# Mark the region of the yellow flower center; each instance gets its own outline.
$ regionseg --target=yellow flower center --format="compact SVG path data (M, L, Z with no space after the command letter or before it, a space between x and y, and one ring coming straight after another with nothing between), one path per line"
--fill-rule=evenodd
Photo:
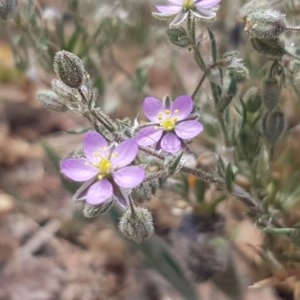
M171 119L167 119L161 122L160 125L165 131L170 131L174 129L176 124L176 120L177 122L176 118L169 118Z
M160 122L160 127L163 128L164 131L170 131L174 129L178 120L179 119L175 116L176 117L172 116L171 117L171 113L169 109L166 109L165 112L165 117L161 111L158 115L158 119ZM179 111L177 108L174 112L174 114L177 114Z
M94 164L95 167L98 168L99 171L98 178L100 180L107 175L111 173L112 167L112 165L110 161L106 158L102 158L100 161Z
M184 0L183 3L183 10L186 11L190 9L193 9L195 6L194 0Z

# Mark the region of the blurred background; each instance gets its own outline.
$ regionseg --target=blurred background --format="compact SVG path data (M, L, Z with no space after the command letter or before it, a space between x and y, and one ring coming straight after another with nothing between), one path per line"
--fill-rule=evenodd
M71 0L64 1L32 0L19 0L15 9L16 1L8 1L13 4L8 16L4 14L0 25L0 300L100 300L104 299L153 300L202 299L206 300L241 299L300 299L300 273L298 268L299 254L283 237L272 252L264 247L266 238L247 215L247 207L233 198L227 198L217 205L203 205L203 210L196 214L192 209L190 203L196 193L202 193L203 203L210 203L217 192L214 188L200 182L191 176L181 178L180 188L174 188L174 182L165 183L145 206L153 212L156 235L140 245L136 245L124 239L117 230L118 211L89 220L82 215L82 204L71 201L72 195L62 183L57 168L58 157L63 158L81 147L82 135L67 132L90 126L81 116L69 113L56 113L45 110L36 98L37 89L51 88L51 81L55 76L52 65L55 52L63 49L80 55L99 93L102 107L115 118L135 117L140 111L143 99L149 95L159 98L192 93L201 76L189 49L176 47L169 42L166 35L167 23L155 19L150 15L158 1L125 0L121 1ZM215 35L220 53L238 49L250 72L250 79L241 88L242 92L252 85L259 85L262 77L261 68L266 58L254 52L243 30L243 25L236 20L240 7L246 3L240 0L222 0L216 23L208 25ZM280 182L286 182L299 166L299 129L300 109L298 95L284 88L284 111L293 130L278 147L278 153L285 153L273 166ZM204 132L191 146L197 154L196 165L209 169L215 165L215 155L211 150L211 137ZM210 44L205 25L198 23L202 55L209 60ZM288 204L289 220L297 220L300 214L299 201L300 194L298 189ZM286 261L284 265L276 259L277 247L281 253L291 247L295 254L294 262ZM300 10L298 1L285 1L284 8L293 12L291 21L296 20ZM208 100L209 84L204 83L201 96ZM238 183L247 186L247 180L241 176ZM292 179L297 183L300 174ZM0 7L7 2L0 0Z

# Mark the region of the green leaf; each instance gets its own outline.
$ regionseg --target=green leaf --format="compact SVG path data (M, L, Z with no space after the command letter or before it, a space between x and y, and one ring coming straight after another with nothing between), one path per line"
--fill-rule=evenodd
M191 281L188 280L183 270L179 264L171 253L167 244L160 238L155 236L148 240L147 240L140 245L136 245L136 248L143 252L146 262L153 268L163 276L166 280L170 282L177 291L182 295L183 299L194 300L200 300L200 298L196 291L194 286Z
M223 112L231 102L233 99L237 91L237 86L236 81L232 79L230 82L229 86L226 93L223 95L217 105L218 110L219 112Z
M234 176L232 169L231 163L230 163L226 166L225 179L225 184L226 188L230 193L232 190L232 188Z
M209 36L211 44L211 46L213 62L214 63L216 62L218 57L218 53L216 41L215 37L212 31L208 28L207 29Z
M177 28L171 28L166 31L167 35L171 43L179 47L183 47L182 48L189 46L191 43L188 35L185 29L181 27Z

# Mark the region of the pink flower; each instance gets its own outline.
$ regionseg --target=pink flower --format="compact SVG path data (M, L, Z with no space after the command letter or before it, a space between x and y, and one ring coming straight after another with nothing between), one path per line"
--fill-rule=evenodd
M198 135L203 129L203 125L192 117L191 113L193 109L193 102L191 96L184 95L174 99L176 100L167 107L160 100L153 97L148 97L144 100L143 107L144 113L146 116L152 123L139 131L136 137L136 139L139 145L150 146L156 144L160 148L170 153L175 153L179 151L183 148L183 141L191 139Z
M97 205L110 201L114 198L123 206L127 206L127 199L122 189L130 189L135 187L143 181L145 174L143 168L136 166L129 166L136 157L138 150L138 145L133 139L129 139L118 145L114 145L108 146L106 140L98 133L94 131L90 131L85 135L83 148L84 152L84 157L80 158L72 158L64 159L61 163L61 171L65 176L74 181L82 182L86 182L80 190L87 193L80 199L85 199L88 204Z
M219 4L221 0L167 0L171 4L167 6L157 5L156 8L159 11L153 13L154 16L160 18L165 18L172 17L173 19L170 25L172 27L176 27L181 25L187 18L189 14L192 14L194 17L208 21L214 19L216 16L216 12L218 8L218 4Z

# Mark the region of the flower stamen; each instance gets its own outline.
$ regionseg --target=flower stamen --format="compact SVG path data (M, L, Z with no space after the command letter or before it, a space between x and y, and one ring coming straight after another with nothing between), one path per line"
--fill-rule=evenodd
M98 168L99 173L98 175L98 179L100 180L107 175L111 173L112 169L112 165L110 161L106 158L102 158L99 162L92 164L97 168Z

